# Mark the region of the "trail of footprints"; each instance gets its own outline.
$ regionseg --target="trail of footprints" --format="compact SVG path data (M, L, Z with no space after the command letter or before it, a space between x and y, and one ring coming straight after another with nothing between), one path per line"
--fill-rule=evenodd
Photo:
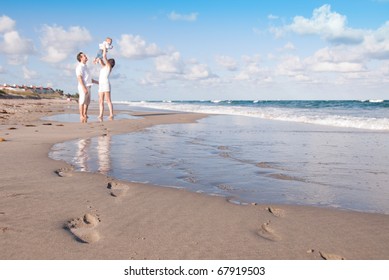
M102 238L98 230L98 227L101 221L100 216L96 213L86 213L81 217L72 219L66 223L65 228L69 230L74 236L77 241L90 244L97 242ZM256 234L267 241L276 242L281 241L282 237L272 226L272 220L267 220L258 227ZM112 180L106 186L110 196L115 198L115 201L120 202L120 198L124 197L128 194L129 186L126 184ZM269 206L264 209L277 219L285 217L286 214L284 210L279 208ZM318 251L320 257L325 260L342 260L345 259L341 256L334 254L327 253L322 251ZM60 169L54 172L60 177L67 177L72 176L72 169L68 169ZM314 253L315 249L309 249L306 253Z
M261 225L257 232L258 235L263 238L270 241L277 241L281 240L281 238L272 227L271 224L271 220L267 221ZM267 207L266 210L276 217L283 217L285 212L281 209L272 207Z
M282 240L281 236L273 229L271 224L271 220L269 220L263 223L262 223L257 232L257 235L261 237L266 240L274 242ZM318 251L319 256L323 259L326 260L345 260L345 258L336 254L333 254L321 251ZM282 209L274 207L267 207L265 210L272 214L274 217L279 218L285 217L285 211ZM306 252L310 254L315 252L315 249L310 249Z
M98 214L86 213L83 217L75 218L71 220L66 223L65 228L69 230L75 237L77 241L84 243L94 243L100 240L101 238L98 228L101 220ZM109 189L109 192L112 197L118 198L122 197L126 195L128 191L128 185L122 183L114 182L109 182L107 185L107 189ZM61 178L64 175L59 175L62 171L57 173ZM65 174L69 174L66 171Z

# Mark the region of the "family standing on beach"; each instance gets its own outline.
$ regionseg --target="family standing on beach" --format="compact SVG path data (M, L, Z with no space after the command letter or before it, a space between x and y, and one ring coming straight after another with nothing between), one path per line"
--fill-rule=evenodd
M113 107L111 99L111 89L109 77L112 70L115 65L115 60L106 58L108 49L112 49L112 38L108 38L101 44L99 44L99 51L93 63L100 63L101 67L98 81L92 79L88 68L86 64L88 60L87 56L82 52L78 53L77 57L78 63L76 70L76 74L78 82L79 103L80 121L86 123L88 119L87 113L91 98L91 87L93 83L98 84L99 88L98 92L99 96L99 121L103 121L104 107L104 100L106 101L110 112L109 119L113 121Z

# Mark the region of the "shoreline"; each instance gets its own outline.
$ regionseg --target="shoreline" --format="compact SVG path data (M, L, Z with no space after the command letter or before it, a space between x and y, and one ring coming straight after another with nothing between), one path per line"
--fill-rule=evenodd
M63 162L50 159L47 152L56 143L78 138L87 138L107 134L121 134L160 124L195 122L207 115L194 113L131 112L131 115L143 117L136 119L83 123L70 123L43 121L41 117L64 113L77 113L78 105L62 100L20 100L0 99L0 141L1 153L0 218L0 259L208 259L314 259L389 259L389 215L358 212L302 206L282 205L238 205L228 202L225 198L144 184L121 182L103 175L80 172L74 172L70 166ZM92 106L89 115L96 114L97 109Z

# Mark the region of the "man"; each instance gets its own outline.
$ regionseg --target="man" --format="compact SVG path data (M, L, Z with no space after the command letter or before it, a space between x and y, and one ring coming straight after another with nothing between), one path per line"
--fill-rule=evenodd
M81 51L77 56L78 63L76 70L76 74L78 82L79 104L80 120L82 123L86 123L88 118L87 113L91 98L91 88L92 82L98 84L98 82L92 79L88 68L86 64L88 60L87 56Z

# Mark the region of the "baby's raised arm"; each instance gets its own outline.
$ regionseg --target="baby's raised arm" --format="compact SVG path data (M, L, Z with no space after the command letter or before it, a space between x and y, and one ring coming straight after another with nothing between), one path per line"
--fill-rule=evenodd
M108 62L107 55L107 49L105 48L103 48L102 60L101 58L99 61L102 67L106 66Z

